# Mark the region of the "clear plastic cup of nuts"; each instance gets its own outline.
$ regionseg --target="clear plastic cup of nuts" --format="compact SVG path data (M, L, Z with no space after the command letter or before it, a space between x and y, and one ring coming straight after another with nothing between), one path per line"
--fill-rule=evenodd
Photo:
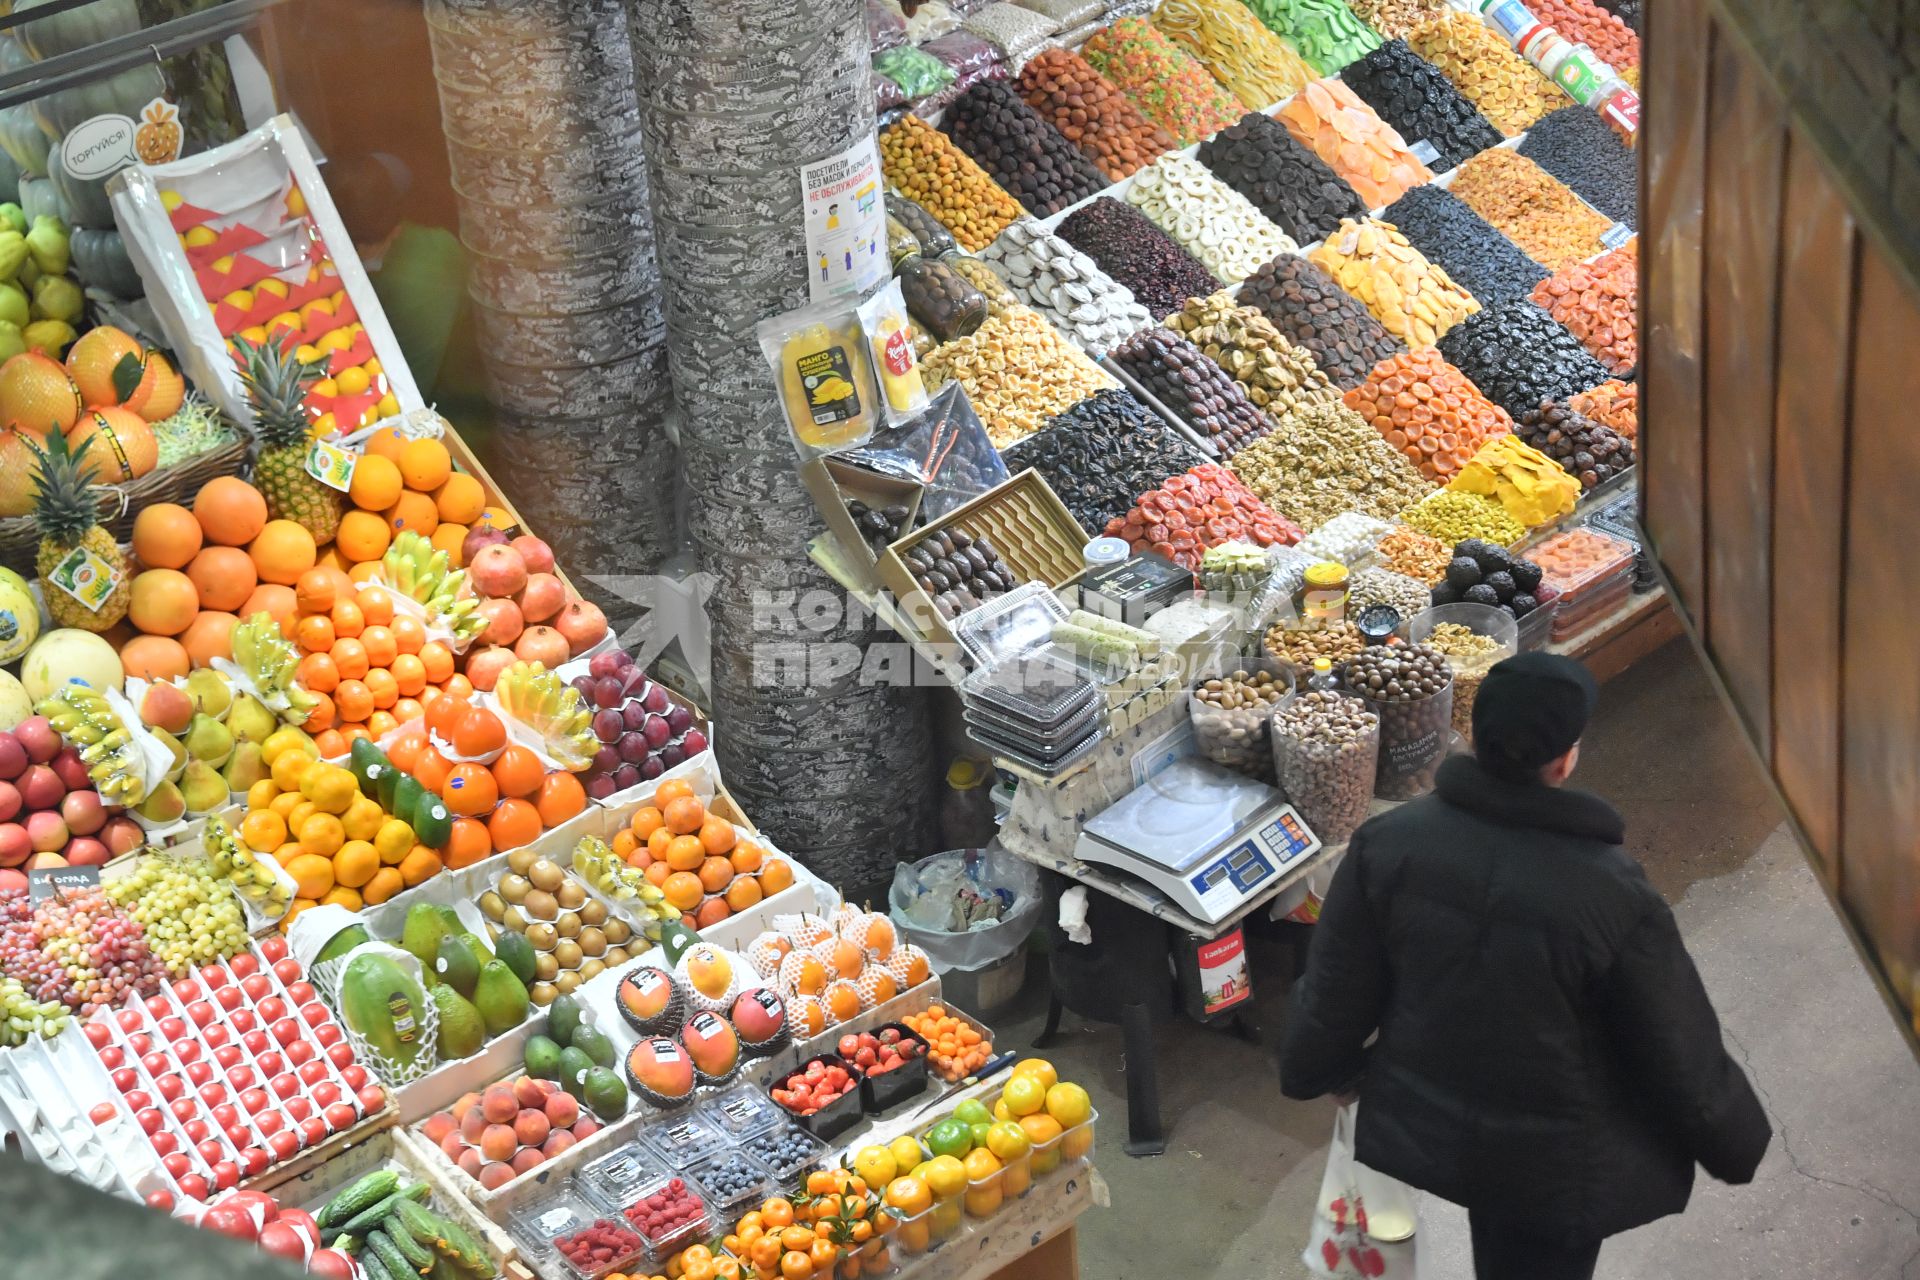
M1274 714L1269 724L1276 783L1306 822L1328 847L1345 843L1370 812L1380 741L1380 719L1361 699L1334 691L1306 690Z
M1342 683L1378 715L1380 740L1374 794L1384 800L1409 800L1429 791L1450 744L1453 673L1446 655L1428 644L1367 647L1348 661L1342 673Z
M1291 673L1272 661L1253 658L1225 674L1205 678L1190 692L1189 707L1197 749L1203 757L1261 782L1274 782L1274 764L1268 728L1274 713L1292 701L1297 687Z

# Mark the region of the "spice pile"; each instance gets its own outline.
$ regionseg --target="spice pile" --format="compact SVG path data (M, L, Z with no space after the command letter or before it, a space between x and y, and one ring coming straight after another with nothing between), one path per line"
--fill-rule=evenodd
M1308 84L1276 114L1293 137L1312 151L1350 185L1370 209L1390 204L1408 189L1431 180L1432 172L1412 155L1401 135L1386 123L1341 80L1330 78Z
M1163 0L1152 19L1154 26L1202 62L1249 110L1260 111L1295 93L1318 74L1292 48L1259 23L1241 0Z
M1462 13L1448 13L1417 26L1405 39L1413 52L1435 65L1488 120L1510 138L1523 132L1548 113L1566 104L1567 96L1542 75L1478 17Z
M1523 298L1550 273L1446 189L1429 184L1410 191L1383 212L1382 220L1396 226L1414 247L1447 270L1453 278L1486 307Z
M1365 216L1366 207L1352 188L1319 158L1297 141L1278 121L1259 112L1251 112L1202 144L1197 158L1231 188L1247 198L1262 214L1302 245L1320 240L1337 227L1342 218Z
M1406 455L1427 479L1445 483L1465 465L1489 438L1512 431L1512 419L1431 347L1391 357L1379 363L1361 385L1347 392L1342 403L1367 419L1392 447Z
M1205 550L1232 541L1250 542L1258 546L1291 545L1301 538L1301 530L1289 520L1271 511L1226 468L1209 462L1167 480L1162 487L1142 494L1132 508L1106 525L1104 534L1123 538L1134 551L1150 550L1192 571L1198 571Z
M1022 219L1008 228L981 256L1001 270L1014 293L1097 357L1132 334L1151 324L1152 318L1126 287L1113 281L1088 256L1030 219Z
M1515 302L1488 309L1470 318L1440 340L1440 352L1490 399L1516 418L1544 400L1560 400L1605 381L1608 373L1567 330L1529 302Z
M968 249L977 250L986 246L1021 213L1020 206L948 138L914 115L906 115L879 135L879 147L885 180L934 216Z
M1136 334L1110 352L1110 358L1159 402L1219 448L1223 456L1230 457L1247 444L1274 430L1277 422L1263 413L1247 398L1246 389L1188 340L1159 326Z
M1530 130L1518 151L1611 219L1632 226L1637 222L1638 165L1633 152L1594 111L1575 105L1551 113Z
M960 381L996 448L1003 448L1041 428L1049 418L1095 392L1114 385L1110 376L1030 309L1016 306L1001 316L991 317L975 333L938 347L922 361L922 372L930 392L950 381Z
M1392 39L1342 71L1340 80L1412 146L1426 141L1439 155L1428 164L1438 173L1451 170L1478 152L1499 144L1502 136L1435 66L1414 54L1403 39Z
M1271 417L1279 418L1311 404L1336 402L1339 394L1305 351L1288 343L1257 309L1237 306L1224 293L1189 300L1182 310L1167 319L1167 326L1190 341L1247 390L1249 400Z
M1247 0L1248 6L1260 21L1294 48L1322 75L1331 75L1379 45L1379 37L1360 20L1342 0Z
M1105 195L1066 216L1055 228L1060 237L1092 258L1114 281L1127 287L1156 320L1178 309L1188 297L1209 295L1220 286L1211 273L1135 208Z
M1375 364L1403 349L1365 306L1333 282L1322 269L1304 258L1291 254L1276 257L1247 280L1236 298L1240 305L1256 307L1288 341L1307 349L1328 379L1343 390L1358 386Z
M1295 251L1299 247L1281 229L1265 219L1247 198L1224 184L1197 161L1181 153L1169 153L1135 177L1125 197L1223 283L1236 284L1277 254Z
M1428 261L1394 226L1370 218L1360 222L1348 221L1308 256L1350 294L1364 302L1387 331L1410 347L1429 346L1460 322L1480 310L1480 304L1440 267Z
M1242 112L1237 100L1189 55L1171 42L1145 18L1125 17L1092 36L1080 51L1093 68L1128 95L1139 108L1182 146L1187 146L1231 123Z
M1151 121L1115 86L1076 53L1066 49L1046 49L1030 60L1020 73L1017 86L1027 102L1114 182L1125 178L1175 146L1173 138Z
M1124 389L1104 390L1054 416L1042 430L1013 445L1003 454L1009 471L1015 474L1030 467L1040 472L1084 530L1099 530L1132 507L1136 495L1207 461L1196 449Z
M1601 249L1600 235L1610 226L1608 219L1583 202L1574 192L1514 150L1496 149L1481 153L1461 167L1450 189L1452 193L1551 272L1597 254Z
M1372 427L1344 405L1317 403L1286 417L1279 430L1242 450L1231 459L1232 470L1271 507L1311 530L1346 511L1357 511L1387 520L1419 501L1432 489L1404 456L1392 449Z
M1567 329L1613 374L1626 374L1637 365L1637 241L1589 263L1576 263L1537 285L1530 298Z
M1028 212L1045 218L1100 191L1108 182L1103 174L1002 80L986 80L965 91L947 110L941 127L1004 190L1013 195Z

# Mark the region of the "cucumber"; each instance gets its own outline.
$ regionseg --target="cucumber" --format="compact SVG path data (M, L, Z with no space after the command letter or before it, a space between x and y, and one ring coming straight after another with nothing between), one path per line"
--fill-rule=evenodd
M396 1221L390 1219L383 1225L382 1232L390 1237L394 1245L403 1256L414 1272L424 1275L431 1270L437 1256L432 1248L414 1239L410 1232Z
M342 1225L341 1229L347 1233L365 1236L381 1225L386 1219L394 1214L398 1205L424 1199L430 1192L430 1187L423 1181L390 1195L366 1209Z
M437 1249L442 1247L444 1220L423 1205L403 1200L396 1208L395 1219L398 1227L405 1230L419 1243Z
M409 1277L419 1273L384 1229L376 1229L367 1238L367 1255L377 1257L390 1274L396 1277Z
M395 1193L399 1187L399 1173L393 1170L383 1169L365 1175L352 1183L333 1197L315 1218L316 1224L322 1232L333 1229Z
M403 1201L398 1208L391 1231L405 1230L418 1243L432 1248L443 1258L468 1274L487 1280L496 1273L491 1258L480 1244L459 1224L421 1204Z
M363 1250L357 1259L365 1280L415 1280L411 1270L403 1270L397 1274L391 1272L374 1249L368 1248Z
M458 1256L454 1259L459 1267L478 1280L491 1280L497 1271L491 1256L479 1242L460 1223L449 1218L443 1218L442 1223L445 1229L445 1238Z

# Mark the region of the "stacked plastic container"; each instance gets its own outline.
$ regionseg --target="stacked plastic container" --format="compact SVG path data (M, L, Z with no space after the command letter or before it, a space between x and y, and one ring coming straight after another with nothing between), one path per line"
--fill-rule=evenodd
M596 573L643 573L673 549L675 456L664 424L670 407L660 273L654 248L648 175L626 7L617 0L426 0L426 14L463 243L470 253L469 294L497 426L487 451L491 471L540 534L564 537L572 550L575 582L613 615L635 609L592 582Z
M1591 527L1572 527L1555 533L1526 552L1527 558L1541 566L1545 580L1560 590L1552 623L1552 640L1559 641L1580 632L1621 605L1631 591L1637 547L1631 543Z

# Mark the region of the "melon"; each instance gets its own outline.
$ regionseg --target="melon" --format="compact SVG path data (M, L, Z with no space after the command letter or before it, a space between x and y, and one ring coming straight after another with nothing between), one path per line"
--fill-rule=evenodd
M118 654L110 643L97 634L76 629L62 628L46 632L30 647L22 661L20 675L29 698L36 704L69 682L80 682L102 691L121 688L124 678L124 669Z
M16 572L0 566L0 664L8 664L21 656L32 646L40 631L39 609L26 581Z
M0 671L0 730L9 730L32 715L32 706L24 687L16 677L5 671Z

